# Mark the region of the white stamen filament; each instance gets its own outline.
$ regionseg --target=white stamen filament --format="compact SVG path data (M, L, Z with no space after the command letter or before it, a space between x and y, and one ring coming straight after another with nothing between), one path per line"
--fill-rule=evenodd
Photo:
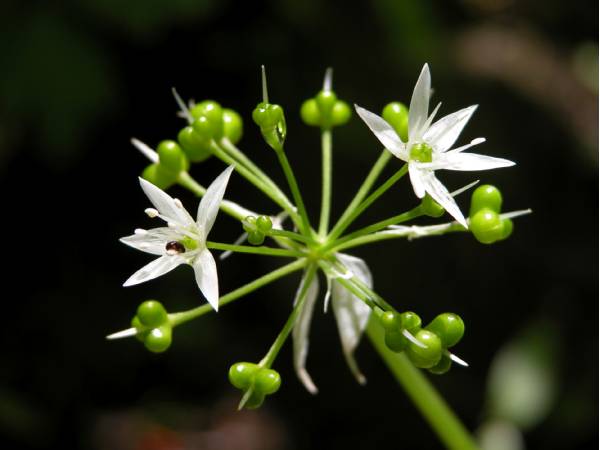
M323 91L328 92L332 91L332 85L333 69L329 66L326 70L323 83Z
M155 151L146 144L139 140L135 138L131 138L131 143L145 156L153 163L158 163L159 159L157 152Z
M135 336L137 333L137 329L135 328L128 328L130 329L123 330L106 336L106 339L111 340L119 339L129 337Z
M451 353L447 350L445 352L448 357L454 362L460 365L465 367L469 367L469 364L465 361L460 358L456 355Z
M477 180L461 188L450 193L450 195L454 197L468 190L478 184L480 180Z
M427 348L427 346L421 342L416 339L408 330L404 329L402 331L403 336L404 336L411 342L421 348Z

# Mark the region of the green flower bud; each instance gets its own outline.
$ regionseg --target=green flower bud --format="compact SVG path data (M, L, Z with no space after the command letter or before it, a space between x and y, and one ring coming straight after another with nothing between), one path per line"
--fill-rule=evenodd
M263 215L256 217L256 226L258 230L264 234L268 234L272 229L273 225L270 217Z
M172 331L170 325L164 325L159 327L151 329L145 337L144 342L146 348L150 351L156 353L161 353L167 350L171 344L172 340Z
M211 100L205 100L194 106L190 111L193 117L197 120L203 116L210 125L210 132L209 137L215 139L220 139L223 134L223 110L219 103Z
M265 398L265 394L257 392L258 391L253 391L244 406L244 408L249 409L256 409L260 407L263 403Z
M413 312L407 311L400 314L400 319L401 327L407 330L412 333L413 331L418 330L421 326L422 322L420 316Z
M278 372L271 369L267 369L263 368L255 375L254 384L254 388L256 392L268 395L276 392L280 388L281 382L281 378Z
M277 151L282 151L287 131L284 113L282 108L279 105L262 102L257 105L252 114L254 122L259 126L264 139L270 147Z
M408 342L407 355L416 367L423 368L431 368L438 364L442 355L442 344L440 339L435 333L421 328L414 337L426 347L424 348L412 342Z
M437 316L426 328L428 330L436 334L440 339L444 348L448 348L454 346L460 341L464 334L464 329L465 329L463 320L457 315L452 313L444 313Z
M409 341L403 336L401 331L395 330L397 331L386 331L384 340L387 347L391 350L398 353L405 350Z
M199 135L200 139L208 142L212 140L218 140L222 135L222 121L218 126L206 116L200 116L191 124L195 132ZM221 131L218 129L221 128Z
M163 190L167 189L176 183L177 179L177 174L166 169L161 165L157 163L153 163L146 167L140 176L146 180Z
M261 245L264 243L265 235L259 231L249 231L248 234L248 242L253 245L257 245L255 246Z
M143 342L144 342L146 336L148 332L148 329L141 323L140 319L136 316L134 316L131 322L131 327L135 328L137 330L137 334L135 336L138 341Z
M491 244L502 238L504 234L504 226L503 222L500 218L498 213L488 208L483 208L470 217L469 229L478 241L485 244Z
M500 191L495 186L489 185L483 185L475 189L471 197L470 216L474 215L483 208L488 208L496 213L500 213L502 204L502 196Z
M157 147L157 152L159 156L159 164L164 167L169 171L171 171L177 174L188 169L189 165L186 156L177 142L170 140L163 140Z
M300 114L302 121L306 124L310 126L319 126L321 122L321 115L316 100L313 98L305 101L303 103L300 110Z
M444 374L450 370L452 363L452 362L449 356L444 353L441 358L439 362L434 366L428 369L431 373L438 375Z
M399 315L393 311L386 311L381 314L379 319L383 327L386 331L398 331L401 326L401 321Z
M252 383L254 382L254 378L259 369L258 365L253 363L247 362L238 362L240 363L233 364L230 368L228 376L230 381L232 385L239 389L245 390L251 387Z
M444 214L445 210L442 206L437 203L428 193L423 198L421 202L421 209L424 214L430 217L436 218L440 217Z
M331 114L331 122L333 126L338 126L346 124L349 120L352 114L350 106L344 101L338 100L334 105Z
M178 135L178 141L184 152L190 161L195 162L201 162L210 157L212 153L209 140L203 139L199 134L195 132L193 127L187 126L180 131Z
M244 231L249 232L257 231L256 221L256 217L252 216L248 216L242 220L242 224Z
M502 220L503 228L502 236L501 236L500 240L502 240L506 239L512 234L514 226L513 221L507 218Z
M222 118L223 122L223 135L227 138L234 144L240 141L243 133L243 122L241 117L238 113L233 110L229 109L224 109Z
M337 100L337 96L333 91L329 90L321 90L315 97L316 102L318 106L322 116L329 116Z
M157 327L168 322L168 316L166 310L160 302L153 300L147 300L139 305L137 312L137 317L142 324L147 327Z
M403 142L408 142L408 110L406 106L399 102L393 102L386 105L383 110L382 115L383 119L391 125Z

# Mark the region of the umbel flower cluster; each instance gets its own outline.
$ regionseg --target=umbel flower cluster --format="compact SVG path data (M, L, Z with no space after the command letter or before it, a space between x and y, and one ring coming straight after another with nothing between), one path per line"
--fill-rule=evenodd
M418 396L427 381L416 367L438 375L447 372L453 363L467 364L452 352L463 336L465 326L458 314L443 312L427 323L414 311L399 311L373 289L373 277L366 262L348 253L355 247L392 239L412 239L457 232L471 233L478 242L489 244L506 239L513 231L512 219L529 211L502 212L502 194L495 186L483 185L473 190L468 217L461 212L454 197L476 185L477 181L452 192L438 178L442 170L477 171L513 166L511 161L466 151L486 140L478 137L463 145L455 144L477 106L471 106L437 119L439 103L430 114L431 78L427 64L420 73L408 107L397 101L384 106L381 116L355 105L355 111L375 136L373 143L384 146L349 205L335 223L329 223L332 194L332 130L349 122L353 109L332 91L332 70L327 70L321 91L303 103L299 114L306 125L321 128L322 196L318 223L308 216L300 188L285 152L287 132L284 108L269 101L264 67L262 71L262 100L252 112L252 119L280 165L289 186L281 188L236 145L242 137L242 119L239 114L210 100L185 103L174 90L180 116L187 122L174 140L164 140L153 148L134 138L132 142L151 162L138 181L152 206L144 212L160 222L154 229L138 229L120 242L154 256L153 260L129 277L123 285L130 286L157 278L182 265L192 266L199 292L199 307L183 312L168 312L160 302L148 299L139 306L129 329L109 335L110 339L135 336L152 352L163 352L171 345L173 328L220 308L286 275L301 271L301 280L295 295L290 295L290 314L262 361L236 363L229 370L229 381L242 392L240 407L255 408L280 388L281 378L273 368L278 353L291 334L293 342L294 366L298 377L309 392L316 393L318 388L306 369L311 321L320 298L325 312L331 307L336 320L343 354L358 383L366 383L353 354L365 331L384 358L397 358L396 376L408 392ZM292 260L278 269L221 296L218 284L218 265L213 255L218 250L220 260L237 251ZM349 230L359 216L408 173L415 196L415 207L359 229ZM241 176L275 204L271 212L255 212L224 198L230 176ZM220 211L240 222L241 237L231 244L211 241L209 235ZM190 165L211 157L220 159L228 167L206 188L189 175ZM177 183L201 198L197 212L188 212L180 201L164 192ZM442 218L447 212L450 219L435 225L418 225L412 222L424 217ZM395 174L378 184L378 179L386 165L394 166ZM430 401L425 407L415 400L420 410L437 407Z

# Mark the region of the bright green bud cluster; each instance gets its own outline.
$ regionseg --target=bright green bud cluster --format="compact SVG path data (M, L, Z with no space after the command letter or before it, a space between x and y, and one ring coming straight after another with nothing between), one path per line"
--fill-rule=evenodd
M249 409L254 409L260 407L264 401L265 396L277 392L281 384L281 378L278 372L274 370L261 367L254 363L244 362L240 362L231 366L229 373L229 379L232 385L246 393L251 392L244 406Z
M420 317L412 312L406 312L399 314L393 311L387 311L382 313L379 320L385 331L385 344L391 350L398 353L404 351L413 364L417 367L427 369L436 374L442 374L449 370L451 362L447 354L446 349L457 344L464 334L464 323L458 315L450 313L439 314L426 328L421 328L422 323ZM414 340L409 339L402 333L406 331L413 335Z
M315 97L307 100L302 105L300 111L301 118L307 125L314 126L318 126L324 129L329 129L335 126L345 125L351 117L351 109L347 103L338 99L335 93L330 90L321 90Z
M496 187L489 185L482 185L473 192L471 200L469 228L478 241L485 244L490 244L507 238L512 234L513 228L513 224L511 219L501 219L500 214L502 203L502 197L501 193Z
M403 142L408 142L408 108L403 104L399 102L391 102L384 107L382 113L383 119L391 125Z
M257 217L251 216L247 216L242 222L243 229L248 233L248 242L253 245L262 245L266 236L271 232L273 225L270 217L262 215Z
M259 127L262 135L267 144L276 151L283 151L283 145L286 137L287 131L286 123L283 109L280 105L260 102L253 111L252 116L253 120Z
M180 172L188 170L189 166L188 158L178 143L171 140L164 140L157 145L157 152L159 157L159 161L146 167L142 173L142 177L163 190L168 188L177 182Z
M445 209L438 203L427 193L423 198L421 202L420 206L422 213L430 217L437 218L441 217L444 213Z
M153 300L147 300L138 306L137 313L132 320L131 324L137 331L136 337L143 343L148 350L155 353L160 353L166 351L172 343L172 328L166 310L160 302Z

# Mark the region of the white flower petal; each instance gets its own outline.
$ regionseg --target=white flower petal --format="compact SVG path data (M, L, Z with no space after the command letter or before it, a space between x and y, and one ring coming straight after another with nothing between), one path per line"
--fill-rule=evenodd
M406 161L408 156L404 144L394 129L383 118L357 105L355 105L356 112L385 147L387 149L396 157Z
M427 171L423 170L421 180L422 180L426 190L436 202L437 202L453 217L462 225L466 228L468 228L467 223L463 215L455 201L446 188L435 176L434 171Z
M195 223L189 213L182 207L180 203L175 201L172 197L153 184L142 178L139 178L140 185L151 202L161 215L173 222L186 227L193 226Z
M216 263L211 253L208 249L203 249L193 262L193 267L197 284L202 293L214 310L218 312L219 302L219 298L218 277Z
M446 116L437 121L426 130L423 135L423 139L432 146L439 152L444 152L451 148L456 141L468 121L476 109L478 105L473 105Z
M142 234L134 234L120 239L121 242L134 248L155 255L165 255L165 246L167 242L180 239L180 238L170 227L160 227L158 228L151 229Z
M426 63L422 69L412 94L409 110L409 121L408 128L410 141L413 141L413 137L421 128L427 119L428 115L428 108L431 90L431 78L428 65Z
M122 286L130 286L138 284L158 277L169 272L179 265L185 262L185 259L178 255L164 255L154 260L133 274Z
M338 282L334 280L332 288L332 306L336 320L341 341L344 356L351 371L360 384L364 384L366 380L364 376L359 369L353 354L367 325L372 310L362 301L350 292ZM338 254L337 257L357 278L370 287L372 287L372 277L369 268L363 260L349 255Z
M197 222L203 234L203 239L205 240L215 221L218 212L231 174L235 166L231 165L224 170L211 184L202 198L198 207Z
M293 338L294 366L298 377L308 391L313 394L317 394L318 390L305 368L309 345L309 334L311 322L319 288L318 278L315 276L307 290L302 310L297 319L292 332ZM298 290L297 295L302 291L302 283ZM294 302L299 301L297 297ZM304 284L304 277L302 282Z
M448 153L443 167L439 169L462 171L473 171L486 170L505 167L509 167L515 165L515 163L509 160L479 154L469 153L455 153L451 155Z
M425 187L422 180L422 170L420 170L418 166L413 163L409 163L409 174L412 186L416 196L419 198L423 198L425 194Z

